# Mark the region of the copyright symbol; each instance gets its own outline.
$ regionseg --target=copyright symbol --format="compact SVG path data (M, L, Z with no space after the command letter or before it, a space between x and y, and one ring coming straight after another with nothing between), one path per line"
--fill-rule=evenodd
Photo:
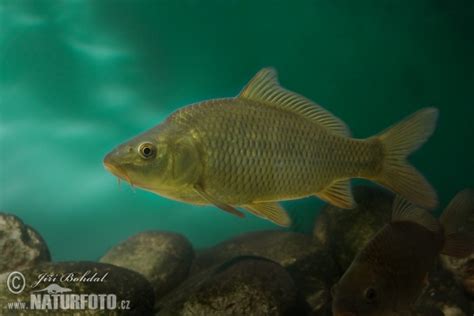
M26 285L26 281L24 275L20 272L16 271L9 273L7 280L7 286L9 291L14 294L20 294L24 289Z

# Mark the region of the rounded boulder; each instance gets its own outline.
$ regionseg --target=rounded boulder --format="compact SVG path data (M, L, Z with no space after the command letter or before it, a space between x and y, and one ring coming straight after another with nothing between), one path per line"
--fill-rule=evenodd
M159 299L181 283L188 275L194 256L194 251L190 242L183 236L177 233L154 231L143 232L133 236L110 249L99 261L103 263L107 263L132 270L141 274L150 282L154 289L156 299Z

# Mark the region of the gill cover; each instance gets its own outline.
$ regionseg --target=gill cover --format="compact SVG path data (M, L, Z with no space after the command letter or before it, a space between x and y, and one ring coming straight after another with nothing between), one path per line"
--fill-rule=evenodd
M201 174L202 167L198 150L194 139L189 136L181 136L170 145L171 153L171 168L170 173L172 182L176 184L187 184L192 185L196 183Z

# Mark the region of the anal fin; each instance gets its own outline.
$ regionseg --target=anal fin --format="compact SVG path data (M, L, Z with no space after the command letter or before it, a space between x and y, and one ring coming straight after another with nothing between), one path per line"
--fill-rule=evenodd
M288 215L286 211L277 203L269 202L265 202L263 203L258 203L243 205L243 209L244 208L253 214L262 218L269 220L278 225L282 226L287 227L291 224L291 220Z
M337 180L333 182L327 187L323 190L314 194L319 198L335 206L345 209L351 209L356 207L356 203L353 198L352 191L351 193L350 179L344 179L340 180Z
M195 184L194 188L195 192L208 202L214 205L222 210L239 217L241 218L245 217L245 214L237 210L237 209L230 205L221 202L215 199L204 191L201 186Z

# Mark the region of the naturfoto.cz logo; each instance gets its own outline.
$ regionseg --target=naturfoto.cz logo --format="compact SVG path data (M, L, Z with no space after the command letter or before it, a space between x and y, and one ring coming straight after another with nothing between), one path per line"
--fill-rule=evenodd
M118 301L116 295L111 293L101 293L81 294L73 293L73 289L54 283L49 282L74 283L80 282L87 283L94 283L104 282L109 273L100 276L96 273L91 273L91 271L87 271L79 275L78 273L69 273L61 275L57 274L40 274L35 282L29 288L27 284L25 276L21 272L15 271L9 274L6 281L8 290L17 297L26 289L30 290L29 302L17 300L13 302L7 303L7 309L26 310L114 310L118 309L122 310L126 310L130 309L130 300L124 300ZM44 283L51 283L44 287L36 289L40 285L47 285Z
M24 289L26 285L26 281L24 275L20 272L16 271L9 273L7 280L7 287L10 292L14 294L20 294Z

